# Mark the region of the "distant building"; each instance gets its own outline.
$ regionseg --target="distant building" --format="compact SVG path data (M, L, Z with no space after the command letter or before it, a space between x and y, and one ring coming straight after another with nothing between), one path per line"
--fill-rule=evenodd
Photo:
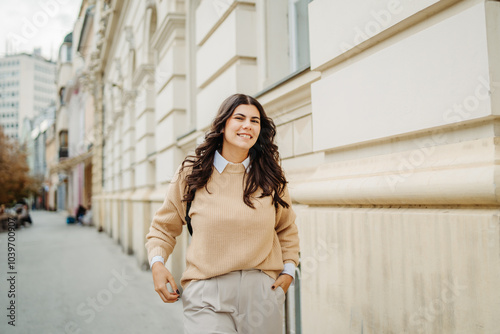
M55 74L56 64L43 58L37 54L32 55L23 53L24 54L8 55L0 59L0 124L8 137L17 139L21 138L24 119L32 119L39 113L50 105L55 103L56 92L55 79Z
M37 176L44 176L46 172L47 164L46 156L45 155L47 130L51 127L55 120L55 106L49 106L30 121L26 122L28 137L24 140L30 154L28 158L28 162L31 174ZM31 129L27 128L31 125Z
M93 23L91 11L83 10L76 22L74 31L66 36L60 47L57 65L57 83L58 99L56 107L56 121L53 136L48 138L47 144L50 144L51 160L47 162L49 166L48 187L48 198L47 202L50 209L65 210L72 215L80 205L89 208L92 190L91 186L92 182L92 151L94 119L94 104L92 96L88 92L89 81L86 77L91 60L91 54L86 51L87 45L91 45L93 36L91 32ZM86 1L83 6L87 7Z
M35 207L39 209L49 209L47 198L48 185L47 152L47 142L52 135L53 130L53 126L55 122L55 105L51 105L40 112L32 119L25 118L23 126L23 134L20 141L23 142L28 154L27 160L31 175L36 178L43 181L40 193L34 200Z

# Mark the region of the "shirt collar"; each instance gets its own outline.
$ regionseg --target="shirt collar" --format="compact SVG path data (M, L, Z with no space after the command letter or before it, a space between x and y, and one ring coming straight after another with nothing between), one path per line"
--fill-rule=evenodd
M230 162L225 159L217 150L215 153L213 165L221 175L225 168ZM249 165L250 165L250 156L248 156L242 163L245 168L245 170L247 170Z

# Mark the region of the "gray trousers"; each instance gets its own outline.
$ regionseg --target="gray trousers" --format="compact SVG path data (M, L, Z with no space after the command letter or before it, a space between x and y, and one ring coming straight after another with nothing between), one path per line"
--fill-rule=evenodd
M183 302L185 334L226 334L230 333L251 334L255 333L262 334L282 334L285 294L281 287L274 290L270 289L275 280L259 270L233 271L227 274L205 280L191 281L183 293L181 298Z

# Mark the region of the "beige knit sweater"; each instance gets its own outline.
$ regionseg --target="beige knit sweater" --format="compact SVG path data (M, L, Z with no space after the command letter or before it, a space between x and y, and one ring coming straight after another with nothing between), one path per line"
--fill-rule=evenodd
M294 221L296 216L291 207L285 209L279 205L277 210L272 203L271 197L257 198L260 192L253 198L254 210L243 203L243 178L245 170L243 165L229 163L221 174L214 168L208 186L209 194L205 188L197 190L190 211L193 234L186 256L186 269L181 279L181 284L184 288L192 280L206 279L236 270L259 269L276 279L283 269L284 263L293 262L297 267L299 259L299 242L297 228ZM186 202L182 202L186 175L190 172L187 167L181 174L177 172L169 187L165 201L155 215L146 238L146 246L150 263L154 256L160 255L166 260L173 250L176 243L176 237L181 234L185 222ZM285 189L284 200L291 205L291 200L287 189Z

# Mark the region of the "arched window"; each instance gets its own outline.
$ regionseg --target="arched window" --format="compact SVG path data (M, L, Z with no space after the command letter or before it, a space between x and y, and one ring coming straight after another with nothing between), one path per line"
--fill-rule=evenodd
M64 101L65 87L61 87L59 91L59 99L60 105L64 105Z
M67 158L68 156L68 131L66 130L62 130L59 134L59 158Z
M71 54L71 44L67 43L65 43L61 45L59 53L59 59L61 63L64 63L71 62L72 59Z

